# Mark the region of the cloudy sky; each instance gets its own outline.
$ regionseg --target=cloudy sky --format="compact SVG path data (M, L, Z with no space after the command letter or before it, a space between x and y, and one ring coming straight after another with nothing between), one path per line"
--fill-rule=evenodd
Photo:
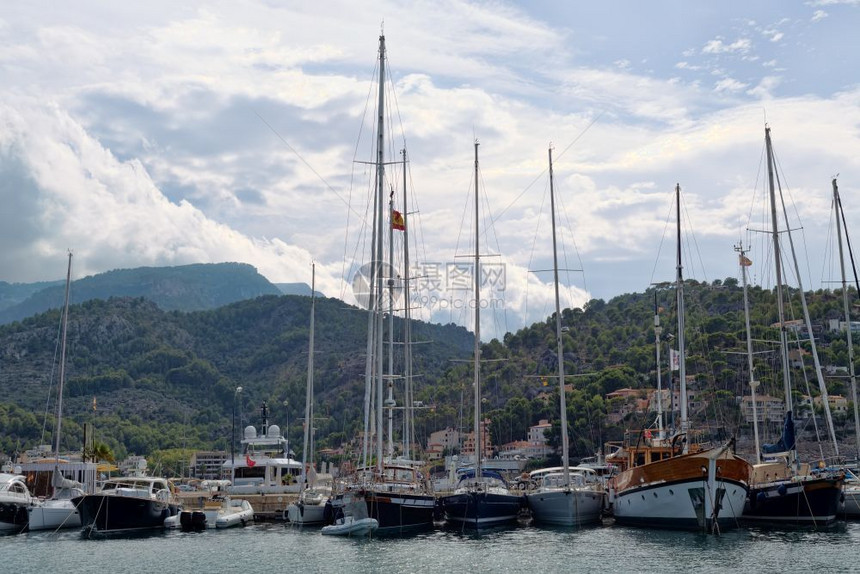
M860 88L858 74L860 0L677 2L528 2L436 0L432 2L352 1L79 2L14 2L0 14L0 238L0 281L21 282L62 278L67 248L76 251L76 277L118 268L224 261L247 261L273 282L309 282L309 262L317 261L318 289L352 302L352 274L363 260L368 175L372 152L378 36L383 23L388 51L392 162L405 141L409 156L410 228L418 240L411 259L434 267L448 283L429 286L423 294L453 299L451 270L470 249L473 141L479 139L485 251L505 270L503 293L498 281L486 297L502 299L503 312L488 317L484 332L497 335L546 317L551 311L551 276L528 271L551 267L547 188L547 147L553 143L564 268L583 270L564 274L566 306L637 290L673 277L671 213L672 188L681 183L690 256L687 276L710 281L738 275L733 247L755 223L761 191L764 125L771 125L776 153L809 260L807 288L831 280L827 266L831 177L838 173L849 224L860 223ZM418 315L468 325L464 311L430 302ZM403 177L392 167L391 182Z

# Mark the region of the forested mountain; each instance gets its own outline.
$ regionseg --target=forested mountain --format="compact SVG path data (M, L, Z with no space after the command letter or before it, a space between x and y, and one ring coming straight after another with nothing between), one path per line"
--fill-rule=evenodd
M593 299L580 309L564 309L562 318L568 392L567 403L573 456L591 456L608 440L621 440L625 428L640 429L653 424L654 414L631 412L612 425L607 414L620 409L606 395L621 388L652 389L656 387L654 316L658 308L663 328L662 363L664 389L669 384L671 374L667 369L668 350L677 332L673 288L652 288L644 293L623 294L608 301ZM742 422L738 399L749 393L742 289L735 278L710 283L685 281L687 374L698 398L690 410L696 425L727 436L750 433L749 427ZM490 419L494 445L527 438L528 428L543 417L555 422L553 442L558 443L558 409L555 316L483 345L483 359L491 359L483 367L485 414ZM762 382L759 392L783 396L778 354L774 342L778 340L775 293L756 287L750 289L751 321L756 348L756 379ZM844 332L829 332L828 320L842 318L841 292L822 290L806 294L822 366L847 367L847 349ZM461 426L468 429L469 409L465 410L462 424L459 409L460 396L469 396L471 366L458 364L435 385L426 389L422 400L438 405L435 412L422 415L427 427ZM804 375L796 369L794 394L818 395L814 372L807 366L808 392L803 383ZM850 397L849 384L844 374L827 379L829 393ZM853 405L835 416L839 433L851 432ZM795 292L786 318L796 320L802 317L799 298ZM810 348L803 328L796 332L805 351ZM769 429L778 434L780 420ZM856 303L856 292L851 291L851 300Z
M179 447L228 449L233 407L242 408L244 424L258 423L258 406L265 400L271 409L270 420L288 432L295 445L300 442L307 362L309 297L266 296L194 313L167 311L142 298L115 298L76 305L70 310L67 394L65 405L64 442L68 448L80 448L82 422L94 421L98 435L118 456ZM649 426L653 414L631 412L611 425L609 414L619 409L605 395L623 387L642 389L655 387L653 312L659 307L663 329L663 384L671 378L665 360L675 328L674 290L653 288L644 293L623 294L608 301L590 300L583 308L563 310L565 360L568 379L568 414L574 456L590 456L606 440L619 438L624 429ZM737 398L748 393L742 291L734 279L709 283L686 282L688 372L702 408L690 408L697 426L722 430L726 435L748 432L740 418ZM528 427L545 417L558 423L554 317L483 345L483 394L495 445L526 438ZM44 416L46 404L55 400L51 383L60 314L55 310L0 328L0 448L6 453L49 442L53 415ZM317 300L315 369L318 445L336 447L356 436L362 421L367 314L334 299ZM424 443L430 432L444 427L471 428L472 336L464 328L416 323L413 329L415 344L416 399L428 407L417 412L416 437ZM757 341L756 378L762 382L762 392L781 396L779 360L769 341L777 340L774 292L753 287L750 292L753 336ZM823 365L846 366L848 355L843 333L827 331L827 320L841 318L841 295L819 290L807 295ZM827 379L831 394L850 395L845 377ZM800 317L799 305L788 318ZM807 372L815 396L814 375ZM840 425L840 432L847 433L851 425Z
M301 435L300 417L304 407L310 298L295 296L265 296L208 311L188 313L164 311L144 298L116 298L90 301L72 307L69 314L67 376L63 441L71 448L80 444L82 422L94 421L100 437L117 453L148 453L155 449L183 447L228 449L235 391L240 385L244 424L259 424L257 409L264 400L271 406L271 420L285 428L289 419L294 440ZM46 402L55 400L56 388L51 386L60 314L56 310L0 328L2 367L0 378L0 448L7 453L50 442L53 414L43 423ZM318 415L331 417L317 424L319 436L355 434L362 416L367 313L334 299L317 300L315 365ZM433 381L441 375L453 359L468 357L473 344L472 335L460 327L415 323L412 330L415 341L427 341L415 358L415 371Z
M162 309L189 311L213 309L233 302L265 295L279 295L282 291L257 272L253 266L240 263L220 263L216 264L198 264L170 267L146 267L111 271L73 281L71 291L72 303L80 303L94 299L106 299L110 297L144 297L154 302ZM0 302L9 301L9 305L0 306L0 324L16 321L62 305L64 298L64 281L29 284L0 283Z

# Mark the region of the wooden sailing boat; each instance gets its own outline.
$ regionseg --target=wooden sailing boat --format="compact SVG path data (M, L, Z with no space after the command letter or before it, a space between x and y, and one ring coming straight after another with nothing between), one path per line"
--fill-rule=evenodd
M475 328L474 353L474 468L461 473L458 484L453 493L440 499L446 521L463 527L478 528L485 528L515 521L523 502L523 497L511 494L502 476L494 471L482 469L483 446L482 433L480 349L480 291L481 275L479 241L479 182L478 141L474 143L475 163L475 205L474 296Z
M409 464L396 464L390 459L386 462L383 451L382 430L384 426L383 391L386 379L390 382L394 379L392 355L394 349L389 345L388 374L384 369L384 328L382 303L386 285L391 285L395 277L384 277L383 269L392 267L384 265L385 154L385 71L386 55L385 38L383 34L379 38L379 69L378 116L376 152L376 187L373 236L371 243L373 263L371 267L368 327L363 455L362 466L356 476L351 478L347 487L351 492L345 497L343 492L332 501L336 511L345 504L348 497L362 499L366 502L368 517L377 521L379 534L402 533L432 526L436 503L435 496L418 477L418 469ZM389 244L394 243L390 236L395 225L406 227L405 219L395 223L393 207L389 207ZM389 330L393 329L393 308L389 307ZM371 452L373 434L376 438L375 462ZM375 413L370 409L375 394ZM389 246L389 257L394 249ZM394 431L389 425L389 435Z
M785 399L785 417L782 436L775 445L762 445L761 449L770 459L763 461L757 451L757 463L753 467L747 504L743 516L744 520L759 523L822 526L833 522L836 518L842 491L843 477L841 473L812 475L808 464L798 462L794 429L787 333L783 294L783 280L775 180L775 166L769 127L765 127L765 134L772 227L771 231L774 253L778 318L780 329L780 347ZM807 329L824 406L835 449L838 454L828 402L802 285L799 289ZM793 252L790 229L787 234Z
M552 148L549 152L550 203L551 209L553 244L553 262L557 348L557 358L559 389L559 401L562 443L562 469L547 472L548 468L540 471L541 481L536 490L527 494L526 499L534 520L540 523L569 526L574 526L597 522L601 518L605 494L603 486L596 480L589 480L592 475L586 471L572 470L569 463L569 444L565 385L564 356L559 291L558 262L556 240L556 227L552 159Z
M302 467L299 482L301 490L297 501L287 506L286 517L291 523L301 525L321 525L326 521L325 510L332 492L332 484L331 477L319 477L315 471L313 460L314 456L313 433L314 409L313 405L314 387L313 369L314 365L315 295L315 265L312 269L311 298L311 306L309 330L309 353L306 391L305 420L303 440Z
M651 436L650 431L634 434L621 449L607 457L607 462L617 463L622 471L609 481L609 500L617 523L627 525L692 530L711 532L721 529L736 527L746 498L751 468L749 464L732 453L733 441L716 448L704 449L691 444L687 411L686 372L685 366L683 272L681 255L680 186L676 185L677 251L676 282L680 403L680 432L670 440Z

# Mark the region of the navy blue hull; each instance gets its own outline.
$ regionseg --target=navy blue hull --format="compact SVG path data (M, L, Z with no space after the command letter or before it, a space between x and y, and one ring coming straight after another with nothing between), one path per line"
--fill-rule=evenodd
M448 523L471 528L485 528L510 523L515 521L524 503L522 496L497 494L475 491L446 496L441 498L445 519Z
M118 532L162 528L167 517L175 515L179 512L178 506L164 502L136 497L131 497L95 494L73 499L79 510L84 530L91 533L99 533Z
M376 519L379 524L377 534L396 533L406 530L415 530L432 527L436 502L434 496L427 494L413 494L391 493L369 490L365 492L365 501L367 505L369 517Z
M772 483L762 487L751 487L742 519L746 521L763 524L786 525L810 525L821 526L830 524L836 520L843 491L843 479L839 477L827 477L807 480Z

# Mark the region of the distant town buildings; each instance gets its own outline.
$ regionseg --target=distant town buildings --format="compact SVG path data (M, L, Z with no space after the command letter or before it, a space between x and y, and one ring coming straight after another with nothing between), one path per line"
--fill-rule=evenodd
M785 404L783 399L769 396L770 395L757 395L755 403L756 416L759 423L778 421L783 421L785 413ZM746 423L752 423L754 419L753 412L753 401L751 396L743 396L740 406L742 415Z
M223 451L199 451L192 454L190 461L190 473L192 477L207 480L218 479L222 479L222 466L230 457L230 453Z
M485 419L480 423L481 443L481 452L483 457L491 457L493 452L489 430L490 423L490 419ZM467 455L474 456L476 449L474 431L465 435L461 451L462 455Z
M451 427L433 432L428 439L427 449L425 454L428 460L438 460L444 455L446 451L449 453L456 449L459 445L460 433Z

